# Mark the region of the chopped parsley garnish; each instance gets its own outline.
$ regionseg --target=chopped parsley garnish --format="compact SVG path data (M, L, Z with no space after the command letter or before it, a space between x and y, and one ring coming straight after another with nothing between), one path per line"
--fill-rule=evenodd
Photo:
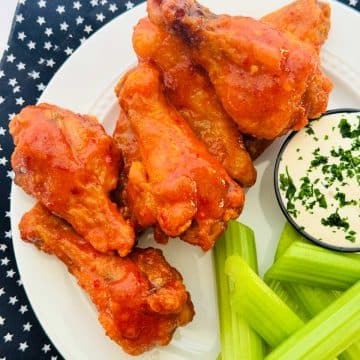
M333 197L340 202L339 203L340 208L341 208L348 205L357 205L357 202L354 200L346 201L346 197L344 193L340 192L339 192Z
M357 116L358 120L358 123L357 128L353 129L352 129L350 124L349 123L346 118L342 118L338 126L340 130L340 132L343 138L356 138L360 136L360 116Z
M314 135L315 133L310 124L306 126L306 128L305 132L309 135Z
M321 223L325 226L335 227L338 228L338 229L343 228L345 231L349 229L349 223L347 222L347 218L341 218L339 214L338 213L338 208L335 213L330 214L327 218L323 218L321 219Z
M280 175L280 189L287 201L286 207L290 215L297 219L306 210L308 216L319 215L317 221L326 227L330 227L329 231L337 235L339 231L344 232L343 239L354 242L359 240L355 231L359 232L357 228L353 229L346 212L342 212L344 207L351 206L357 209L347 208L343 210L358 213L360 206L360 199L356 192L352 192L347 189L348 185L354 186L356 182L360 187L360 116L351 118L343 116L336 125L332 127L332 131L337 133L323 132L321 135L311 126L317 122L308 125L304 130L307 135L311 135L311 139L302 141L312 141L312 147L318 141L325 141L315 148L310 159L299 151L304 143L295 149L298 154L293 160L302 160L306 167L302 168L300 163L293 162L294 169L286 167L286 171ZM341 146L337 145L335 140L332 144L324 143L331 138L341 137L348 140L341 141ZM295 175L297 165L301 171L305 171L304 176L300 177L300 172L293 178L289 175L293 170ZM319 209L330 209L321 213Z
M292 179L288 172L288 168L286 165L286 174L280 174L280 189L286 192L285 195L288 201L287 204L287 209L291 215L292 214L295 218L297 215L297 211L292 201L294 196L296 192L296 188Z

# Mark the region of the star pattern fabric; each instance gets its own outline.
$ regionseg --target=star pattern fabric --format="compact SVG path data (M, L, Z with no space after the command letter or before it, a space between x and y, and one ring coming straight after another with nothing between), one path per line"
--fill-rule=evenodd
M13 251L10 223L10 187L14 175L10 165L10 158L13 147L7 124L17 112L24 106L35 103L56 71L62 64L85 40L106 23L123 12L131 9L143 0L19 0L15 15L9 40L0 63L0 360L37 359L61 360L61 356L43 331L31 308L26 296L19 276Z
M17 268L12 245L12 235L10 227L10 188L14 174L10 166L10 158L13 146L8 130L8 123L23 106L35 103L56 71L69 56L90 36L106 23L123 12L132 8L144 0L19 0L9 41L0 63L0 230L0 360L21 359L41 359L58 360L62 358L42 329L32 310L25 294ZM343 0L342 2L360 11L360 2L356 0Z

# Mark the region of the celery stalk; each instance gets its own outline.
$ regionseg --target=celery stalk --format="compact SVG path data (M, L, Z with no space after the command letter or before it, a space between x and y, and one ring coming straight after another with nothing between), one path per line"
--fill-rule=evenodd
M346 290L360 278L360 255L355 255L342 254L306 243L294 242L266 273L265 276L266 280L272 279L290 282L301 283L305 285L316 287L321 287L339 290Z
M301 234L296 231L292 225L288 222L286 222L283 229L280 237L275 255L275 261L279 259L283 254L290 246L292 244L296 241L304 242L308 242L307 241Z
M360 281L359 281L343 294L334 302L295 333L287 339L267 356L266 360L310 359L323 360L334 358L353 343L360 340Z
M230 292L233 285L225 274L224 270L226 257L234 254L241 255L256 272L257 270L257 262L255 242L253 231L244 225L234 221L230 221L226 232L221 239L218 240L214 249L214 255L217 279L218 295L218 303L220 318L220 333L222 354L221 355L222 360L244 359L255 360L259 360L264 358L263 347L264 344L258 334L250 327L246 321L233 311L230 301Z
M286 285L277 280L271 279L267 279L266 282L269 287L304 321L308 321L311 317L308 311L291 295L287 289ZM290 223L286 222L284 226L279 240L274 260L276 261L287 249L294 241L306 241L293 227Z
M274 347L278 345L298 329L302 327L304 323L256 274L240 256L231 256L227 258L225 265L225 271L235 283L235 289L231 296L233 309L246 319L250 325L270 346Z
M283 283L277 280L270 279L266 283L271 289L281 300L287 304L289 308L301 318L305 322L311 319L312 316L310 314L305 308L302 303L298 301L288 289L288 283Z
M303 304L303 305L311 315L311 316L315 316L322 311L337 299L341 294L340 292L332 290L327 290L319 288L314 288L299 284L293 284L287 283L286 287L289 292L298 302ZM337 357L342 360L360 360L360 343L359 341L353 344Z
M271 279L268 283L271 288L288 304L303 320L307 321L310 320L303 315L310 315L310 318L315 316L337 299L341 293L333 290L315 288L300 284L284 283ZM278 245L275 257L275 260L279 258L293 242L297 241L309 243L306 239L299 234L289 223L286 223L283 229ZM338 356L339 359L344 360L356 360L360 359L360 342L359 342L351 346Z

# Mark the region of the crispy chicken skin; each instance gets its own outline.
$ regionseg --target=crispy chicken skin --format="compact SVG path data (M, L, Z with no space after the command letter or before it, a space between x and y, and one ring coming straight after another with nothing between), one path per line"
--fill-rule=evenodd
M120 155L114 144L113 139L106 134L103 128L95 118L79 115L52 105L41 104L37 106L29 106L23 109L11 122L9 127L16 146L11 160L15 175L15 183L19 185L29 194L35 197L52 212L63 218L71 224L77 232L101 252L117 250L121 256L127 255L131 250L134 244L134 232L132 227L126 222L108 197L108 193L116 187L119 171Z
M138 355L158 345L165 345L169 343L176 328L184 325L192 320L194 312L189 293L187 293L180 274L166 262L160 250L152 248L142 249L136 249L128 256L122 258L114 254L102 254L98 252L86 241L78 235L74 231L66 222L55 216L38 203L33 209L24 215L19 225L21 236L24 241L32 243L41 250L58 257L68 268L69 272L76 277L80 286L86 291L97 308L99 313L99 320L109 337L117 343L129 354Z
M319 67L319 57L314 49L290 34L279 30L265 23L246 17L221 15L217 16L193 0L148 0L148 13L152 22L166 27L179 37L190 49L193 60L205 68L225 109L236 122L242 132L259 138L272 139L285 133L291 129L299 129L307 123L307 119L321 114L327 108L316 105L316 98L308 97L307 91L318 72L321 83L317 88L322 91L325 86L323 76Z
M319 52L321 47L327 38L330 28L330 14L331 12L329 4L320 2L316 0L297 0L261 18L261 21L269 24L281 30L289 32L300 40L309 44L315 48Z
M197 139L184 119L167 101L163 93L160 71L153 65L141 62L138 67L126 74L116 89L121 107L127 116L137 139L142 161L133 162L129 172L127 187L128 203L136 223L143 227L155 226L159 235L159 229L168 236L174 237L179 236L186 241L208 250L213 246L215 241L225 229L227 220L239 217L244 201L244 191L230 178L221 164L209 154L203 143Z
M329 4L320 2L316 0L297 0L261 18L262 21L281 30L289 32L300 40L307 43L319 52L321 47L326 40L330 29L330 8ZM332 87L330 80L324 76L320 70L316 74L314 79L311 83L304 97L307 99L308 112L311 114L319 114L327 107L328 95ZM248 135L244 137L244 144L252 159L256 159L273 142L270 140L258 139Z
M166 93L170 101L188 123L199 139L203 141L209 151L218 161L222 163L228 174L242 186L248 187L254 184L256 180L256 171L242 141L242 137L236 125L227 114L218 100L214 89L205 72L197 66L193 65L190 56L189 51L182 41L170 33L151 23L148 18L143 18L135 28L133 36L133 46L140 59L153 60L162 71Z

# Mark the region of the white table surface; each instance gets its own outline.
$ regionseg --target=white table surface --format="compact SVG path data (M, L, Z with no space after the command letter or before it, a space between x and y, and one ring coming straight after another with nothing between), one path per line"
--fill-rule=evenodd
M0 0L0 59L2 55L5 48L11 27L12 21L17 3L17 0ZM33 1L35 0L30 0Z

